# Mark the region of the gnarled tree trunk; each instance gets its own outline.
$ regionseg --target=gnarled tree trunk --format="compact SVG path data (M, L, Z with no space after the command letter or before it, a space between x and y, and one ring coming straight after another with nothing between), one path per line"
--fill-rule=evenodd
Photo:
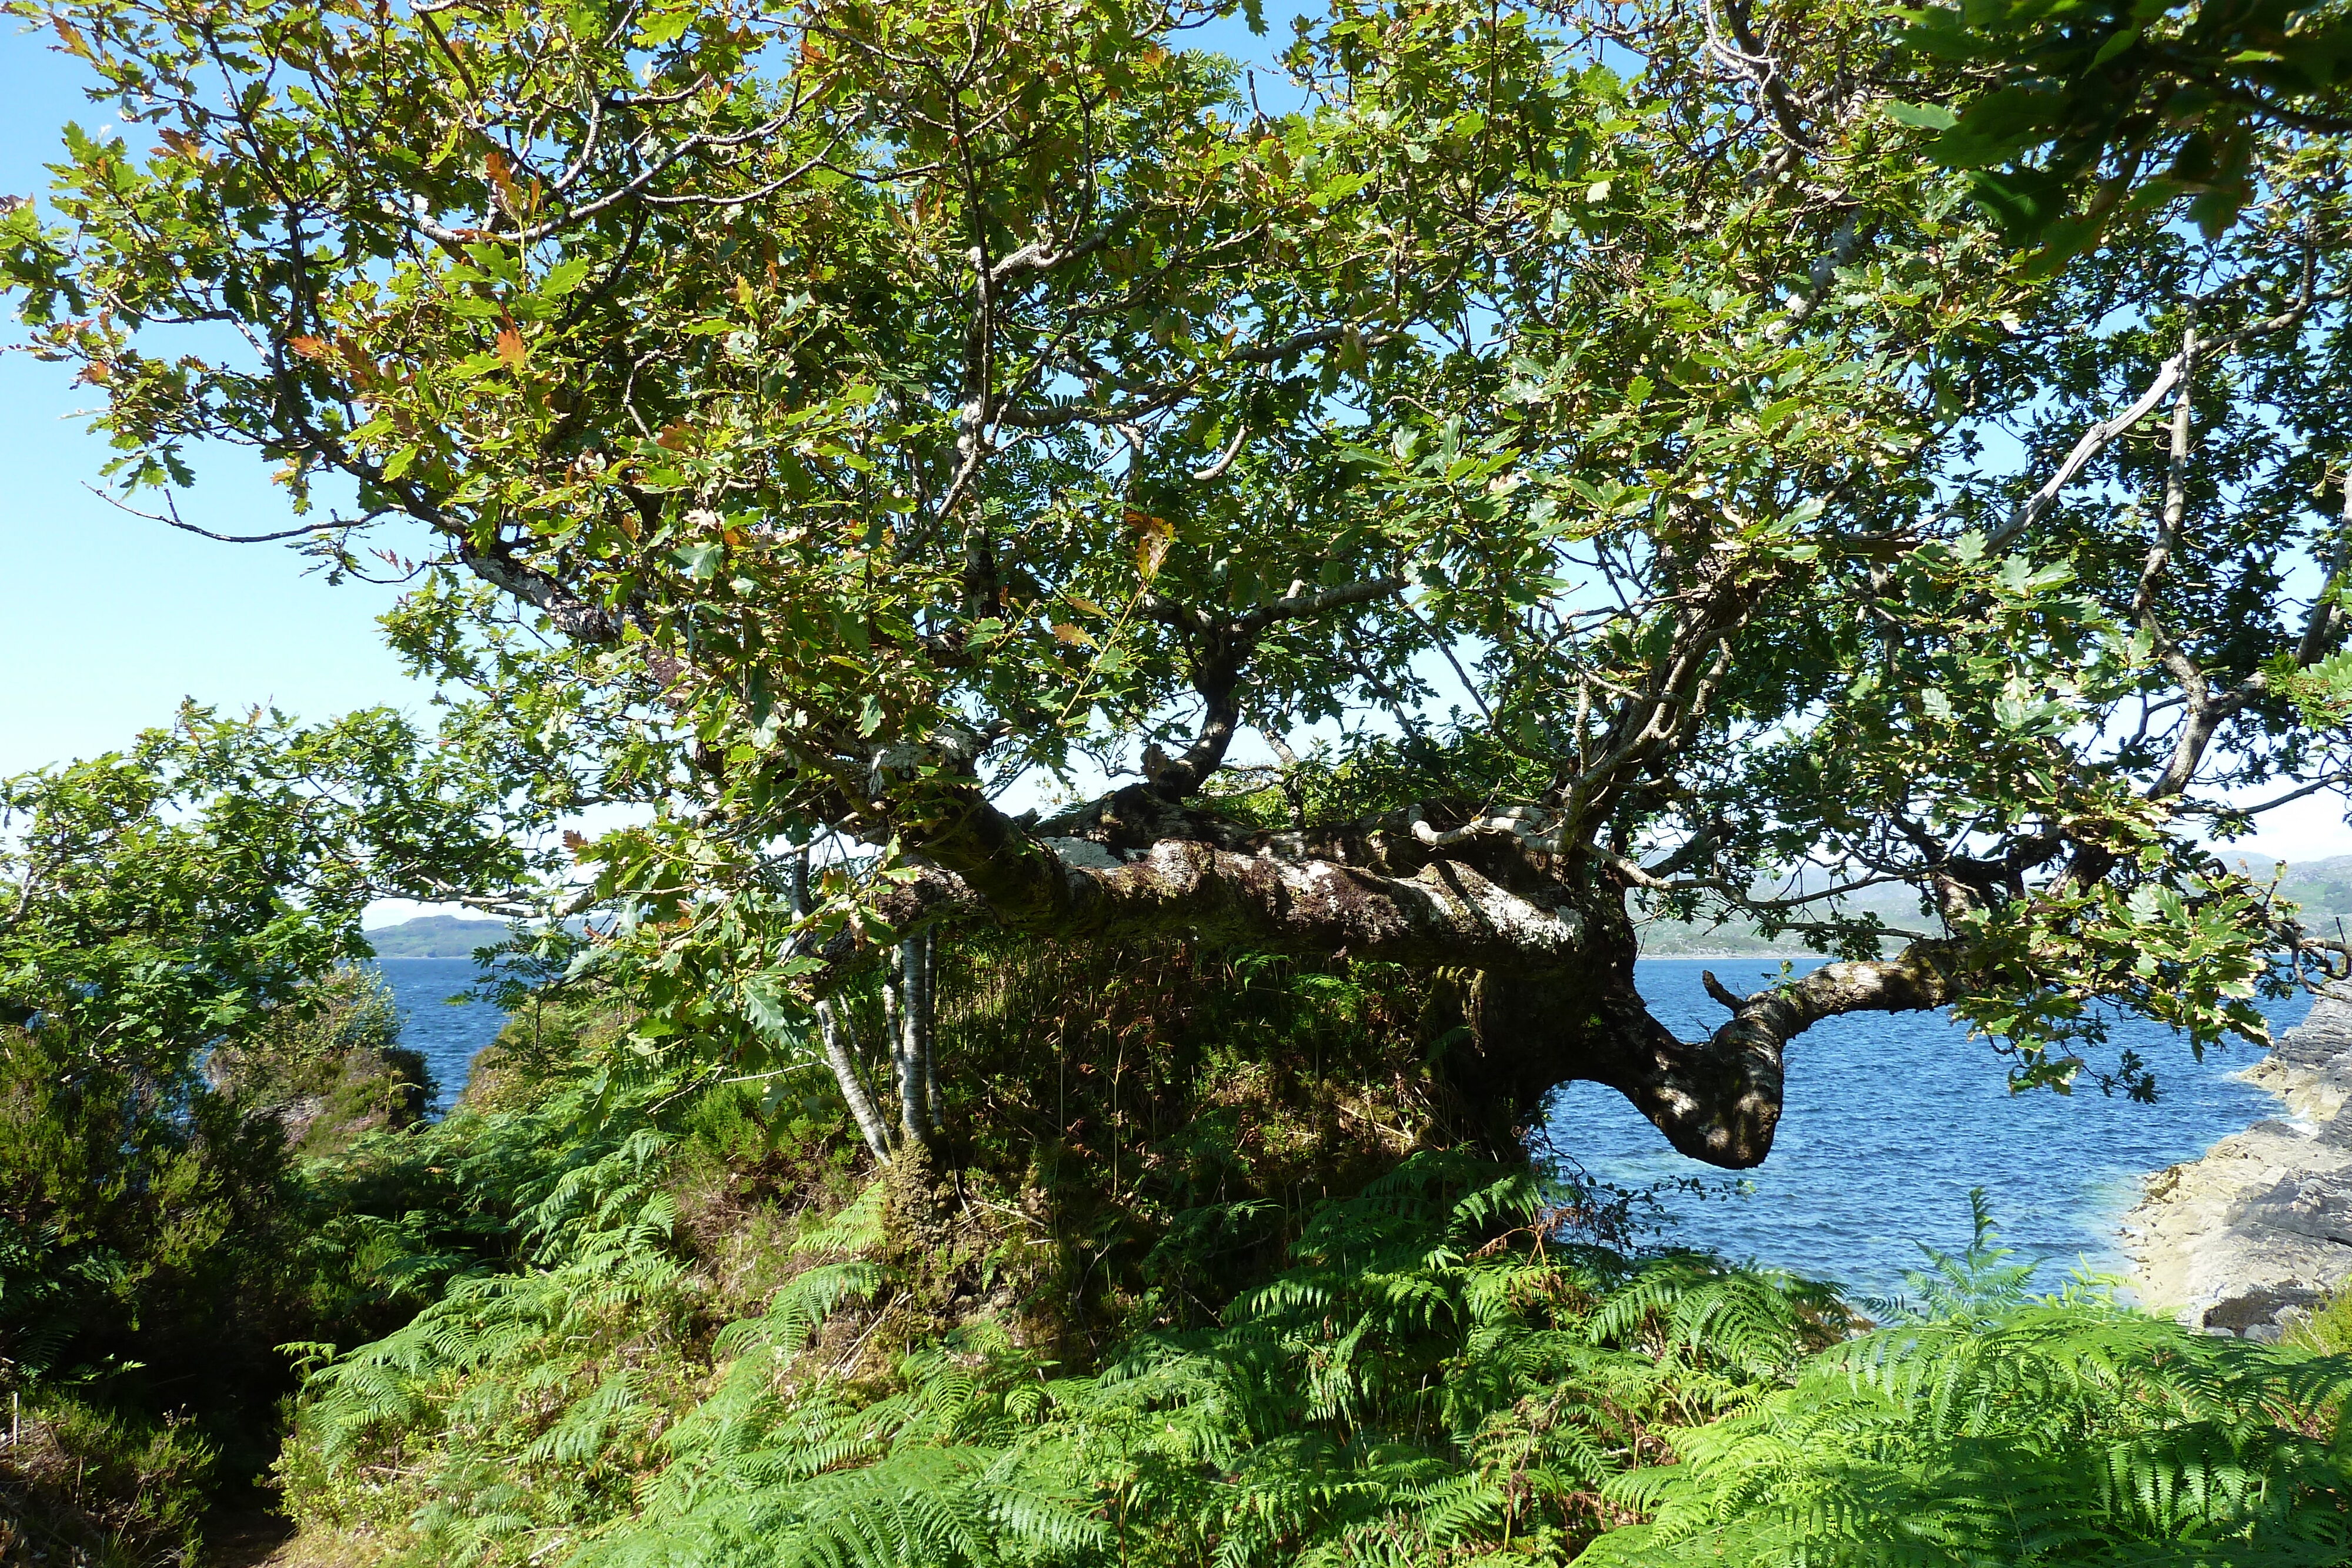
M1832 1012L1933 1009L1950 999L1957 954L1946 945L1917 944L1896 959L1830 965L1789 985L1741 998L1708 983L1733 1016L1705 1040L1683 1040L1651 1017L1634 985L1635 940L1619 872L1507 828L1461 822L1443 830L1417 812L1348 826L1279 832L1241 828L1137 786L1033 828L995 810L973 789L947 787L927 796L921 816L898 823L927 863L920 876L884 896L885 912L904 929L952 915L1066 941L1160 933L1318 956L1347 956L1474 970L1469 1042L1446 1063L1455 1086L1491 1123L1524 1128L1557 1084L1586 1079L1616 1087L1685 1155L1730 1169L1752 1167L1769 1154L1782 1103L1782 1051L1791 1037Z

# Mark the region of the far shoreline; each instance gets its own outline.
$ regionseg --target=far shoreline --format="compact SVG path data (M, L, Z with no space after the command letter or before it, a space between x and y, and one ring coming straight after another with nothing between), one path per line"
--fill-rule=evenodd
M1826 956L1808 950L1768 950L1755 951L1700 950L1657 954L1637 953L1637 959L1655 961L1675 961L1686 960L1721 962L1758 959L1796 960L1809 958L1822 958Z

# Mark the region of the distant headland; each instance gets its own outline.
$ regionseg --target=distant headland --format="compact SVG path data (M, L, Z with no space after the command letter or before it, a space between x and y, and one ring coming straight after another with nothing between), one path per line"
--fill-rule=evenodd
M438 915L416 917L399 924L364 931L363 936L378 958L467 958L478 948L496 945L507 939L509 926L503 921Z

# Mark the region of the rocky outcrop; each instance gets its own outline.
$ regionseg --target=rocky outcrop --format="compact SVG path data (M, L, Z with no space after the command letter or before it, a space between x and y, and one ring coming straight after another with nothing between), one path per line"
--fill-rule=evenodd
M2177 1312L2185 1323L2210 1332L2269 1341L2352 1278L2352 1002L2322 997L2303 1024L2280 1035L2268 1057L2245 1076L2279 1095L2296 1120L2269 1120L2221 1140L2202 1158L2170 1167L2148 1179L2141 1202L2123 1220L2124 1245L2136 1260L2137 1291L2146 1306Z
M271 1115L282 1125L288 1145L304 1157L316 1158L341 1153L371 1131L412 1126L426 1114L434 1089L423 1053L404 1046L361 1044L309 1054L257 1047L225 1049L213 1054L205 1068L214 1086L249 1113Z

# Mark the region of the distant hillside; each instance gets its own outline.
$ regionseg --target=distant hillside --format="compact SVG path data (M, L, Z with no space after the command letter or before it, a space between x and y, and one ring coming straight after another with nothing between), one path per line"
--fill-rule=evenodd
M431 915L364 933L379 957L469 957L476 948L495 944L507 935L504 922ZM1808 951L1793 936L1767 943L1750 925L1654 922L1638 929L1641 952L1657 957L1721 954L1802 954ZM2352 927L2352 855L2291 864L2281 885L2282 894L2302 905L2305 919L2315 924L2341 917ZM1868 889L1849 901L1853 910L1876 913L1901 925L1919 921L1916 895L1906 887ZM2247 856L2246 873L2266 878L2269 863Z
M494 945L505 939L509 929L505 922L485 919L469 919L443 915L417 917L398 925L365 931L365 938L380 958L432 957L470 957L477 948Z
M2335 857L2330 859L2290 864L2281 884L2281 894L2301 905L2305 920L2314 925L2341 917L2352 925L2352 857ZM2269 866L2251 862L2246 869L2252 874L2265 875Z
M1724 956L1805 955L1809 950L1792 936L1784 936L1776 942L1765 941L1753 925L1744 923L1710 924L1655 921L1635 926L1639 954L1648 957L1709 957Z
M1645 956L1660 957L1721 954L1799 955L1809 951L1795 936L1783 935L1777 942L1766 942L1750 924L1740 922L1715 925L1658 921L1638 927L1639 950ZM2289 864L2280 883L2280 895L2299 904L2305 922L2324 929L2340 918L2352 931L2352 855ZM1846 901L1850 912L1874 914L1898 926L1925 929L1927 917L1919 913L1916 894L1905 885L1868 889ZM2224 849L2224 860L2252 877L2267 881L2273 863L2263 857L2233 853Z

